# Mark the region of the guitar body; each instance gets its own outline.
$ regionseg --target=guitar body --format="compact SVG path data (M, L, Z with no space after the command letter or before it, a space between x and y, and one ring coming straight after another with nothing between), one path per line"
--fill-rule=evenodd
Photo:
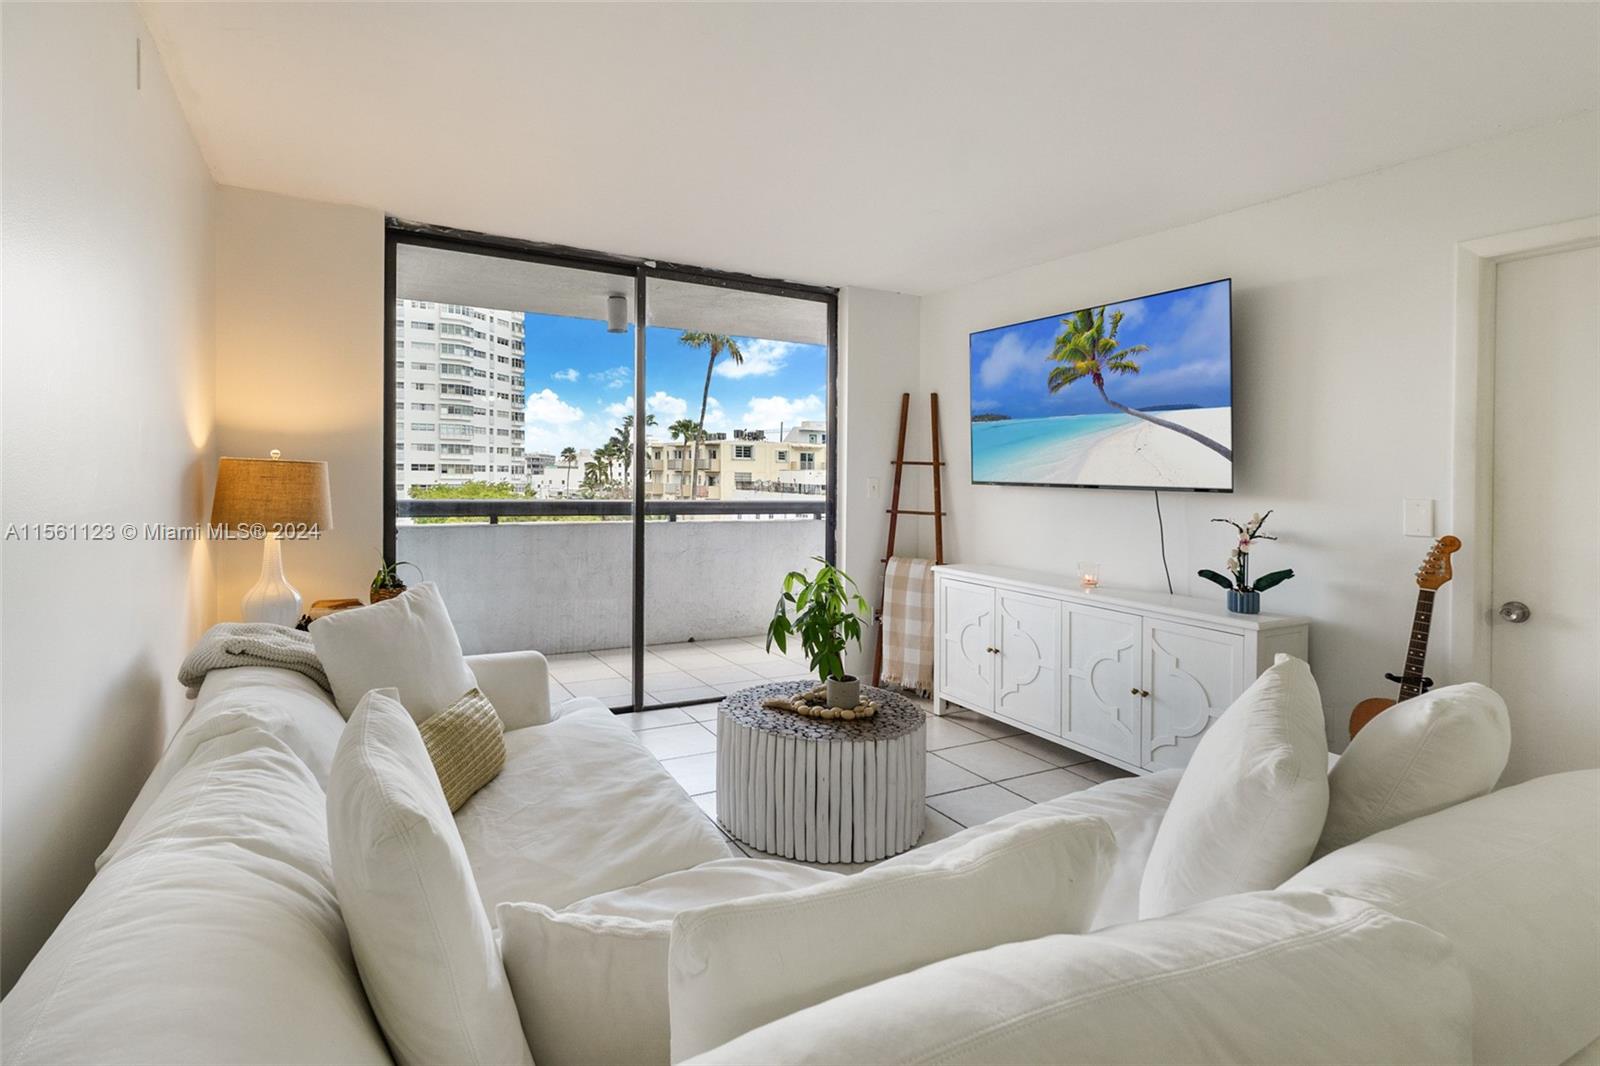
M1394 699L1384 698L1369 698L1358 703L1351 713L1349 730L1352 737L1381 712L1395 705L1398 701Z
M1416 573L1418 596L1412 630L1405 657L1405 669L1401 675L1386 674L1386 678L1399 684L1398 699L1372 698L1361 701L1352 711L1349 724L1349 733L1352 738L1375 717L1398 702L1410 699L1428 690L1432 683L1423 673L1436 591L1450 580L1452 575L1450 558L1461 546L1460 540L1453 536L1445 536L1436 541Z

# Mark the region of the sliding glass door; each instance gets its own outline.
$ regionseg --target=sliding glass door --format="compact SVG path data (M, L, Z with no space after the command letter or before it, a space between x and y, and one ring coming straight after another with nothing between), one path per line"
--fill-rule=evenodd
M394 227L389 231L385 412L386 556L408 581L429 580L440 586L467 653L533 648L551 657L554 697L594 696L619 711L716 699L729 687L803 670L760 649L758 639L783 574L833 552L833 405L835 304L832 292L510 242Z
M804 662L763 650L765 629L785 573L814 566L813 557L829 557L830 302L771 289L708 284L691 276L651 272L647 279L646 374L642 391L645 429L644 555L645 689L648 704L665 705L716 699L740 687L804 675Z

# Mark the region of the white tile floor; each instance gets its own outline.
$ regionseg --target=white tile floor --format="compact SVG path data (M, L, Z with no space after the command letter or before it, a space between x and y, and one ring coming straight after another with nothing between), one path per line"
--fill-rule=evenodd
M1128 774L1121 769L966 710L933 718L928 700L915 700L927 715L927 811L924 844L1010 812ZM684 707L645 711L625 716L644 744L714 821L715 811L716 701ZM658 658L716 692L710 701L763 680L785 680L806 677L804 662L794 657L769 656L761 649L760 638L651 648L646 662L646 689L651 688L650 657ZM552 657L552 697L591 694L580 688L587 682L608 680L593 673L596 655ZM727 676L725 669L735 663L751 672L748 678L711 684L706 676ZM626 683L627 662L613 653L599 653L616 662L615 679ZM690 690L664 689L663 696Z
M762 635L706 641L646 646L644 676L647 705L699 700L718 700L730 692L766 681L791 680L808 676L806 664L795 648L787 655L766 652ZM631 705L631 657L627 647L549 656L553 699L559 700L577 696L592 696L615 708Z

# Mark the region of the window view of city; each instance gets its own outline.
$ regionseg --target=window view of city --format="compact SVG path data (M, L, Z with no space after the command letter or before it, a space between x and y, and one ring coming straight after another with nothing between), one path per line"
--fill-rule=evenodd
M395 305L395 499L631 500L634 446L640 420L635 411L631 332L609 332L605 321L399 298ZM647 327L649 374L642 430L646 444L645 497L652 501L712 501L789 499L826 493L827 349L819 345L655 327ZM566 517L528 514L521 521Z
M407 580L434 582L445 598L463 647L473 652L538 648L566 673L570 694L595 696L617 709L684 702L746 678L703 678L663 667L654 654L676 644L734 641L741 654L760 638L784 576L828 552L828 305L824 301L668 279L649 278L646 296L645 382L637 389L632 277L403 244L397 253L393 313L394 555ZM632 675L634 622L645 618L643 692ZM635 493L644 498L644 556L635 560Z

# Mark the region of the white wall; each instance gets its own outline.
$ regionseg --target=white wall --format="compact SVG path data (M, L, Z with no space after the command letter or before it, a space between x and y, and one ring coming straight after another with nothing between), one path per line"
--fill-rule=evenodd
M915 435L909 438L908 455L926 455L927 440L926 398L917 396L919 305L916 297L869 289L848 288L841 294L839 322L840 358L838 393L841 468L839 478L839 563L858 583L875 608L881 596L881 564L887 528L885 511L890 490L900 395L912 391ZM859 676L870 676L873 648L870 630L862 648L846 664ZM905 554L915 554L918 542L917 518L903 521L906 538L896 542ZM876 497L869 492L869 479L878 479L879 491ZM927 476L912 472L907 481Z
M384 220L381 212L224 187L217 194L216 338L217 346L216 422L218 455L263 457L276 447L288 458L328 461L332 489L333 529L317 542L288 542L284 548L286 574L305 599L363 596L379 563L382 537L383 419L388 401L383 389L383 286ZM243 593L257 580L262 548L254 541L216 544L218 618L238 619Z
M1596 118L1590 114L923 298L921 389L939 389L947 403L949 558L1067 572L1080 560L1099 560L1107 584L1147 589L1164 588L1151 493L977 486L970 484L968 333L1105 301L1227 276L1234 278L1236 495L1162 494L1174 587L1182 594L1221 595L1193 574L1201 566L1221 568L1229 538L1209 518L1275 508L1273 527L1282 540L1260 549L1256 567L1294 566L1299 576L1265 595L1266 609L1312 617L1312 662L1329 716L1329 740L1342 749L1350 706L1363 697L1391 693L1381 673L1400 667L1416 594L1411 575L1430 542L1400 535L1402 498L1436 498L1439 533L1470 531L1469 516L1451 514L1454 250L1459 241L1594 214L1600 197ZM1442 680L1453 634L1443 611L1436 618L1430 672ZM1468 544L1456 563L1460 571L1487 545Z
M3 226L3 523L193 523L201 520L213 464L212 183L133 5L5 5L3 9L3 154L0 158ZM10 985L90 878L95 855L107 843L185 706L174 673L188 645L209 621L215 599L205 543L126 540L106 542L6 542L0 545L0 679L4 848L0 992ZM142 89L135 86L135 41L142 41Z

